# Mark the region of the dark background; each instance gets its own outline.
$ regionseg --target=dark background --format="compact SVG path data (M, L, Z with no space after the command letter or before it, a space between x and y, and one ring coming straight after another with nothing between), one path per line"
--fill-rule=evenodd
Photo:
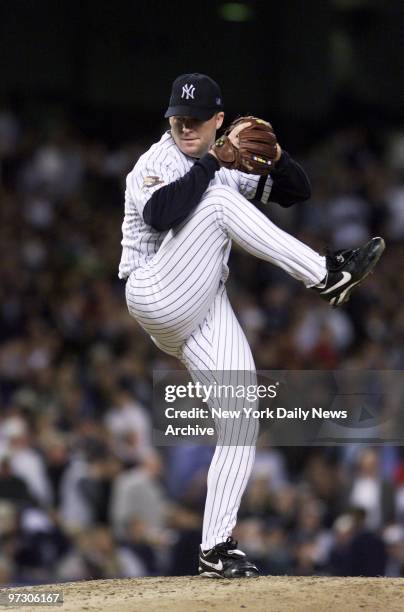
M301 143L313 138L332 123L362 120L374 125L399 119L402 102L399 90L403 66L401 45L403 16L402 3L398 0L289 0L285 2L254 0L245 3L245 22L226 20L226 3L217 1L193 2L178 0L174 2L122 0L103 2L92 0L66 2L55 0L4 0L0 4L1 74L0 90L18 104L35 108L40 100L63 104L64 111L73 113L86 131L102 132L112 138L132 137L155 129L155 123L162 113L172 81L178 73L198 71L208 73L221 83L227 111L231 114L250 112L267 115L281 127L284 138Z

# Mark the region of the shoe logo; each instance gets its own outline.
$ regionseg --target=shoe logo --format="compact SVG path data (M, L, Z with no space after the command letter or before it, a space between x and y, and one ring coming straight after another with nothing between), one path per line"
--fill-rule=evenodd
M334 290L343 285L344 285L351 280L352 276L349 272L343 271L341 273L343 277L342 279L332 286L330 287L326 290L321 292L322 295L329 293Z
M223 568L223 564L221 560L220 560L216 563L209 562L204 559L202 555L202 557L203 563L214 569L218 570L216 571L221 571Z
M334 299L337 299L337 303L338 305L344 303L344 301L348 301L344 299L347 295L349 296L348 292L350 292L353 287L359 284L360 284L361 280L355 282L350 285L338 296Z
M344 258L343 255L340 254L336 256L336 260L340 263L343 263L344 262Z

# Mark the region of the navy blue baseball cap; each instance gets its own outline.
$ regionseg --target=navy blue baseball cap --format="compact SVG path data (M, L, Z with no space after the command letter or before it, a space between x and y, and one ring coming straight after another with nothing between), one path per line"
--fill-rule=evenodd
M202 120L209 120L215 113L223 110L223 104L221 91L219 85L207 75L196 73L190 74L183 74L176 78L173 84L168 108L164 116L167 118L173 116L178 116L191 117Z

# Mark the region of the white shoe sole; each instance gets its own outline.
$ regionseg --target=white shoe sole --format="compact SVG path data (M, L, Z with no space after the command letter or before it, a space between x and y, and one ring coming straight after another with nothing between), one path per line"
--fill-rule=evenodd
M222 576L214 572L203 572L199 574L200 577L205 578L221 578L226 579Z

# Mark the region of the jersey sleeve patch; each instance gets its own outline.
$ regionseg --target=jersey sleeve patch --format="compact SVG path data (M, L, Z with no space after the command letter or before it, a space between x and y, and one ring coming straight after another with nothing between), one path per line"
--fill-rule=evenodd
M164 180L157 176L151 175L149 175L144 177L143 182L143 188L150 188L155 186L158 185L164 184Z

